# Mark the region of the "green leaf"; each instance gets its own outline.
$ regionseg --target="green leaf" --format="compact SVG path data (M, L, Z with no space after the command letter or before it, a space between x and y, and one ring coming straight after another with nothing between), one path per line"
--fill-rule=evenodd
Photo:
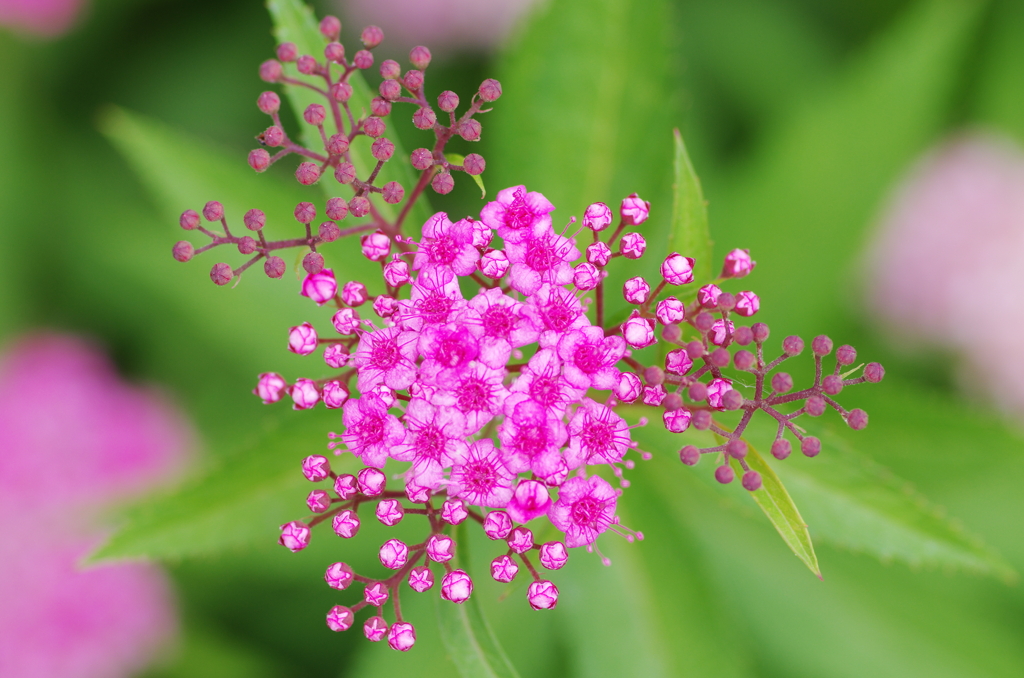
M1000 555L949 517L937 506L882 466L855 451L845 439L829 429L808 426L822 440L822 453L811 463L786 468L787 483L800 501L816 537L847 549L871 554L884 561L898 560L914 567L939 567L949 570L961 570L994 576L1008 583L1017 580L1016 572Z
M450 657L463 678L518 678L518 673L505 653L483 614L477 598L472 597L464 603L457 604L437 599L437 611L441 637ZM459 551L456 557L459 566L468 571L469 556L467 549L469 541L466 527L464 523L456 529Z
M194 480L172 494L161 497L149 497L124 512L122 524L107 541L88 557L87 563L98 563L136 559L174 559L209 554L259 543L273 543L277 538L279 525L306 516L308 512L303 503L303 486L308 484L300 472L301 458L324 449L329 420L336 424L337 412L315 411L288 414L284 423L264 435L251 446L227 459L204 476ZM331 463L336 471L356 465L353 457Z
M817 576L822 577L807 525L781 480L754 447L748 444L748 452L746 460L751 469L759 473L762 480L762 488L750 493L753 498L794 554ZM732 466L740 476L744 472L738 460L732 459Z
M463 165L465 160L465 156L453 153L446 153L445 156L449 163L459 165ZM482 199L486 197L486 191L481 175L469 175L475 182L481 191L481 197Z
M707 207L700 181L692 165L680 131L674 129L674 174L675 178L672 222L668 246L669 252L676 252L695 258L694 275L695 281L702 284L712 279L712 244L708 224Z
M300 55L309 54L322 61L326 38L320 33L312 8L301 0L268 0L267 7L274 25L274 34L278 43L295 42ZM389 136L395 147L393 159L385 164L378 176L377 185L397 180L410 193L418 180L407 160L408 156L397 137ZM353 116L357 120L368 113L373 94L359 71L355 71L348 77L354 91L348 103ZM370 153L371 138L361 134L350 145L350 156L361 177L368 176L377 163ZM309 104L325 102L322 95L305 87L285 85L284 91L293 109L299 117ZM407 219L408 227L404 229L407 234L415 233L431 214L429 203L425 195L420 195L410 211ZM383 201L378 193L370 197L377 211L391 221L398 216L397 207ZM313 137L312 128L306 125L302 143L308 148L322 147L320 140ZM295 63L282 64L289 76L302 80L308 79L297 72ZM332 177L326 177L320 181L323 188L328 193L340 186L335 184Z

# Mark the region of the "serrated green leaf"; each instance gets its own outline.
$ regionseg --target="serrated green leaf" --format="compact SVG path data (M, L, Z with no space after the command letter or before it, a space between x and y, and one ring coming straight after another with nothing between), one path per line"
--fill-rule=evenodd
M449 163L459 165L463 165L465 160L465 156L453 153L446 153L445 156ZM481 175L469 175L475 182L481 191L481 197L482 199L486 197L486 191Z
M807 525L791 496L776 473L753 446L749 445L746 460L750 468L761 475L762 488L750 493L753 498L794 554L818 577L822 577ZM744 472L738 460L732 459L732 467L740 475Z
M708 223L707 207L700 181L693 167L680 132L677 128L673 131L674 138L674 195L672 221L668 246L669 252L677 252L695 259L694 272L695 281L702 284L712 279L712 244Z
M301 0L267 0L267 7L274 25L274 34L278 43L294 42L300 55L309 54L322 61L326 40L320 32L312 8ZM398 138L392 135L388 138L395 144L394 158L385 164L378 176L377 186L395 180L409 193L419 180L407 162L408 154L404 151ZM348 82L353 86L353 93L348 103L353 116L357 120L369 111L373 94L359 71L351 73ZM377 164L370 151L371 138L361 135L352 141L349 152L352 161L361 177L367 177ZM301 114L310 103L324 104L324 96L302 86L284 85L284 91L297 115ZM416 233L432 212L425 194L420 196L410 210L404 230L407 234ZM391 221L398 216L397 206L384 202L377 193L369 196L378 212ZM307 148L321 147L321 141L313 137L312 128L308 126L302 137ZM297 72L295 64L282 64L289 76L302 80L307 78ZM332 177L327 177L320 182L326 192L336 189Z
M463 678L518 678L519 674L505 653L483 614L478 601L474 596L464 603L457 604L437 599L437 612L440 628L441 637L451 659ZM468 572L469 555L467 551L469 541L466 527L464 523L456 529L459 548L456 558L458 565Z
M121 525L107 541L88 557L89 564L138 559L174 559L215 553L261 542L272 543L277 539L279 525L305 516L308 511L302 502L305 480L300 471L301 458L325 449L325 432L337 419L337 413L324 410L290 414L280 426L262 436L251 446L225 460L210 472L167 496L149 497L124 511ZM332 463L336 470L354 466L354 457Z

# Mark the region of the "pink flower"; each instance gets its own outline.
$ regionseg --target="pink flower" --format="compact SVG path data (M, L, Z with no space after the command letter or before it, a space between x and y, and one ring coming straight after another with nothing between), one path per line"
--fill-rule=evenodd
M314 301L320 306L334 298L337 293L337 284L332 269L325 269L317 273L307 275L303 282L300 295L308 297Z
M617 493L608 482L598 476L576 477L567 480L561 487L558 499L547 514L554 525L566 535L565 543L569 548L592 544L600 534L607 530L613 523L617 498Z
M609 408L585 397L568 424L569 444L565 452L565 459L570 468L576 468L584 464L619 463L629 448L631 442L626 422Z
M343 419L346 429L341 437L347 448L366 465L379 468L383 466L392 448L404 441L405 430L396 417L388 413L381 400L378 396L371 394L358 399L350 399L343 405Z
M389 453L396 460L413 462L410 480L421 486L436 488L442 480L442 470L451 466L455 460L465 457L468 448L465 439L465 416L455 408L435 406L420 398L414 398L409 402L404 419L407 432L404 442L396 446Z
M541 483L536 480L520 480L506 508L509 515L515 522L524 524L546 514L552 503L548 489Z
M434 396L434 401L440 405L457 408L465 417L466 424L465 435L472 435L478 432L491 420L502 411L502 407L509 394L503 384L504 370L491 369L480 363L471 362L465 369L442 376L438 384L443 390Z
M513 493L512 488L514 476L506 467L498 451L489 438L473 442L469 447L465 457L453 466L448 486L449 494L478 506L500 508L506 506Z
M626 348L625 341L619 336L604 337L604 332L600 327L590 326L564 334L557 346L558 356L564 361L563 374L566 381L573 386L580 389L610 389L617 383L620 372L615 366L624 355Z
M393 389L405 389L416 380L416 368L414 363L418 338L415 333L403 331L396 327L390 327L363 334L353 360L358 370L358 385L361 392L368 391L378 384L383 383Z
M543 478L557 472L560 464L564 464L559 450L566 440L567 436L565 426L560 419L552 416L546 408L532 400L526 399L518 403L499 428L499 435L508 468L514 473L530 471Z
M464 219L454 223L449 220L447 214L439 212L427 220L423 227L423 235L413 265L413 270L418 270L429 265L446 266L459 276L467 276L475 271L480 255L474 244L474 230L472 222Z
M466 316L463 321L480 339L481 352L480 361L492 368L504 368L510 358L512 349L536 342L539 336L539 330L527 306L503 293L499 287L483 290L469 301L469 306L476 314Z
M566 332L589 325L582 304L573 292L562 287L544 283L528 300L528 306L535 310L540 322L538 328L541 332L539 343L541 348L552 348Z
M571 263L580 257L580 252L576 248L573 240L557 234L549 229L541 233L535 233L524 236L517 242L506 242L505 253L512 265L510 272L510 284L513 289L527 295L533 294L544 282L559 285L567 284L573 280L573 268Z
M541 580L531 583L528 589L528 601L530 605L534 610L553 609L557 604L559 592L557 588L552 582L545 580Z
M540 193L526 191L525 186L516 186L499 191L496 200L487 204L481 212L481 220L490 227L496 229L506 243L519 243L531 235L541 235L551 230L551 213L555 207Z
M419 331L426 325L447 323L465 303L455 274L443 267L431 267L421 273L411 287L410 299L401 301L395 318L405 330Z
M424 380L434 379L442 370L447 373L460 371L480 355L480 343L470 327L464 321L442 325L433 325L424 329L418 340L418 351L425 359L419 367L420 375Z
M511 414L518 405L525 400L531 400L546 409L550 416L560 418L571 403L577 401L587 386L579 387L573 385L563 374L562 364L554 350L544 349L534 355L511 387L511 395L504 403L505 414ZM577 381L591 382L591 377L576 367ZM577 344L573 343L567 350L572 349L574 356ZM592 361L599 363L600 355ZM596 370L602 369L599 364ZM577 343L581 343L586 339L582 339Z

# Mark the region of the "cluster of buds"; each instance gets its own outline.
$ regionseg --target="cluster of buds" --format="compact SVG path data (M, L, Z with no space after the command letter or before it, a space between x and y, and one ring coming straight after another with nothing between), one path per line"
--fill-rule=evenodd
M338 42L342 25L336 17L326 16L319 25L326 42L322 57L300 55L294 43L283 43L277 47L277 58L265 61L258 71L265 82L305 88L323 97L324 103L311 103L302 113L302 119L311 127L304 136L319 141L320 147L308 148L287 134L280 119L281 97L274 91L264 91L257 99L257 107L272 118L272 125L256 137L261 146L249 153L248 164L261 173L283 157L294 154L302 157L294 176L304 187L317 183L327 174L353 191L350 198L337 197L327 202L326 219L314 232L315 211L309 203L301 203L294 215L306 228L306 237L269 242L261 233L267 218L258 208L245 213L244 225L258 237L231 235L221 203L209 202L201 212L207 221L223 223L223 234L206 229L197 211L187 210L179 222L185 230L198 230L210 238L210 242L197 250L190 241L180 241L173 247L173 257L182 262L218 245L233 245L252 258L236 269L225 263L214 264L209 277L222 286L262 259L267 276L281 278L286 262L272 252L296 246L310 249L302 262L307 274L323 270L324 262L316 247L344 236L374 231L387 240L399 234L411 206L429 184L437 193L446 194L454 189L453 171L479 176L487 166L482 156L472 152L457 165L444 152L449 141L456 136L471 142L481 139L481 124L474 116L491 110L483 107L501 97L501 83L492 79L484 80L461 115L456 114L461 100L454 91L442 91L437 98L437 111L426 97L425 72L432 59L428 47L415 46L408 55L413 68L403 72L399 63L387 59L380 64L379 95L368 102L369 115L353 107L356 90L350 81L353 74L374 67L373 49L383 41L382 29L369 25L361 33L363 48L347 59L344 46ZM394 103L414 105L413 123L418 129L434 131L433 147L415 149L408 160L421 175L409 193L397 180L377 185L382 169L395 153L396 144L386 137L387 119ZM351 154L354 144L366 143L374 162L362 178ZM389 221L371 201L374 196L399 207L397 216ZM337 225L349 215L366 222L343 229ZM267 148L280 149L271 155Z
M332 313L328 332L308 322L289 329L288 350L305 357L321 351L329 376L288 381L277 373L261 374L255 392L266 404L291 396L294 409L341 409L343 430L329 435L328 450L356 457L362 466L354 474L333 472L326 456L312 454L302 463L304 477L321 485L306 497L311 516L281 526L280 544L295 552L307 547L314 526L329 521L336 536L351 540L361 528L360 507L370 505L378 522L393 527L409 514L425 517L427 530L418 544L390 538L379 547L379 562L391 573L382 578L358 574L344 561L330 563L324 577L330 587L342 591L360 583L362 600L330 608L326 624L335 631L349 630L363 607L374 612L362 623L366 637L405 652L415 644L415 627L403 618L399 599L403 583L419 594L432 589L441 570L440 597L457 605L471 598L473 577L452 564L456 549L453 526L475 522L498 547L489 572L497 582L512 582L523 566L532 580L525 596L533 610L551 609L558 603L558 587L539 572L563 568L571 547L597 551L597 537L610 531L632 542L643 536L621 524L615 510L636 457L650 459L632 438L621 406L643 402L670 432L713 431L723 443L702 449L686 444L679 453L684 464L695 465L702 454L721 454L715 477L724 484L734 479L730 458L743 467L742 487L759 492L762 478L747 466L743 435L755 411L761 410L779 422L772 454L782 460L791 453L787 430L808 457L818 454L821 443L794 423L800 415L818 416L831 406L856 430L868 424L863 410L845 410L834 398L845 386L882 380L883 367L871 362L858 377L853 347L838 347L834 373L825 376L821 360L833 350L829 337L814 338L815 374L812 386L795 392L792 377L775 369L804 348L800 337L785 338L780 356L769 362L763 357L769 332L765 323L742 324L758 312L761 301L753 291L726 292L719 286L747 276L755 265L746 249L730 251L718 278L679 298L666 293L694 284L694 258L673 252L662 262L657 285L635 276L622 285L623 300L634 307L623 323L606 323L606 270L613 258L640 259L648 246L639 228L649 219L650 205L634 194L622 200L618 213L598 202L557 232L552 223L553 206L543 195L520 186L504 189L478 215L453 221L443 212L428 218L417 241L402 234L402 220L428 183L441 193L450 191L452 169L483 170L478 156L460 168L447 165L442 150L453 133L475 141L480 127L471 117L501 92L495 81L485 81L467 112L456 120L457 96L443 92L438 103L451 125L443 127L421 93L430 51L417 47L410 56L416 69L402 75L397 64L386 60L372 116L356 122L347 107L352 69L368 68L381 31L372 27L363 32L364 49L349 63L336 39L341 25L329 16L320 26L329 43L322 63L285 45L260 69L266 80L311 87L328 97L338 134L327 138L324 109L306 109L305 120L319 129L326 156L295 145L279 130L276 95L264 93L260 104L276 121L262 139L318 161L301 164L296 176L306 185L332 166L339 182L353 185L355 198L327 200L325 221L313 235L317 206L304 202L295 207L295 218L306 227L306 238L271 243L263 238L264 213L250 209L244 223L261 237L232 237L219 202L207 203L202 217L223 223L223 235L204 228L196 211L182 214L182 227L203 230L213 241L198 252L226 242L255 257L236 271L217 263L211 275L221 285L262 257L269 276L280 277L285 264L268 252L288 246L308 246L301 294ZM417 104L416 126L435 129L437 146L413 152L412 163L424 173L397 222L384 222L367 199L372 192L402 199L402 187L374 187L374 180L389 156L382 119L395 101ZM361 231L361 255L381 265L382 285L338 280L315 247ZM359 134L371 135L378 164L366 181L358 181L346 154L350 141ZM285 74L280 62L296 62L299 73L325 79L326 91ZM371 222L343 230L336 224L350 212ZM562 537L542 543L536 536L548 522ZM257 149L249 160L259 170L275 159ZM174 256L186 261L198 250L179 242ZM714 417L737 411L740 422L730 427ZM657 344L660 324L664 351L637 352ZM387 623L384 608L390 600L394 621ZM753 374L752 388L734 375ZM584 246L577 239L588 230L593 240ZM644 364L639 357L655 354L657 364ZM342 73L333 81L330 64L338 64Z

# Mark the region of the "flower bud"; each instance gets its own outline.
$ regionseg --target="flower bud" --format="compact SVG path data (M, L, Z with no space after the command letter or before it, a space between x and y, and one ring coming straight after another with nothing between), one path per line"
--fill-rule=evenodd
M773 375L771 379L771 387L775 393L785 393L792 389L794 384L791 376L788 373L780 372Z
M431 52L427 47L421 46L415 46L410 52L409 56L410 62L416 69L423 70L427 68L431 61Z
M275 113L280 109L281 101L279 95L272 91L265 91L260 94L257 101L257 105L260 111L269 115Z
M660 385L649 385L644 389L643 398L643 403L652 406L660 406L666 396L666 390Z
M531 607L535 610L553 609L557 604L559 592L556 586L551 582L547 580L534 581L529 585L527 598Z
M647 299L650 293L650 286L642 277L638 276L625 281L623 288L623 295L626 301L632 304L643 304Z
M357 485L360 492L366 496L371 497L380 495L384 491L386 484L386 475L377 468L368 467L359 471L357 475Z
M497 280L503 277L508 270L510 263L505 254L502 250L496 250L492 249L485 253L481 258L478 265L481 271L486 277Z
M230 266L225 263L217 263L212 268L210 274L210 278L216 285L221 286L226 285L233 277L233 272Z
M669 297L658 302L656 306L656 314L659 321L666 325L671 325L679 323L685 320L685 305L680 301L674 297Z
M318 165L312 162L301 162L295 172L296 178L300 184L308 186L316 183L320 177L320 170Z
M302 467L302 471L305 478L311 482L319 482L329 477L330 471L330 464L326 457L319 455L310 455L303 460Z
M359 326L360 320L358 313L354 309L348 308L342 308L333 315L332 319L332 323L339 334L346 335L353 334Z
M449 172L445 171L441 171L436 174L431 181L431 185L435 192L442 195L450 193L454 187L454 180Z
M337 476L334 483L334 492L343 500L347 500L353 498L358 492L358 482L355 476L351 474L342 474Z
M310 55L301 55L296 62L296 67L299 72L305 75L312 75L316 73L317 69L317 63L315 58Z
M693 361L685 349L675 349L666 353L665 368L669 373L679 375L684 375L692 369Z
M353 64L356 68L364 70L372 67L374 60L372 53L366 50L359 50L353 57Z
M284 546L294 553L308 547L311 535L310 529L306 524L300 521L293 521L280 526L281 532L278 543Z
M464 521L469 516L462 499L449 499L443 502L441 514L443 520L452 525L457 525Z
M331 86L329 93L332 99L341 103L346 102L350 100L354 92L352 85L347 82L339 82Z
M573 282L579 290L586 291L594 289L597 287L601 279L601 272L592 264L585 262L575 266L573 277Z
M286 138L285 134L282 128L276 125L270 125L262 134L262 140L264 144L270 147L278 147L284 145Z
M741 482L744 489L752 492L761 489L762 485L761 475L757 472L752 470L744 473Z
M872 383L879 383L884 377L885 371L882 365L876 362L872 362L867 364L864 369L864 376L867 382Z
M311 125L318 126L322 125L326 117L326 109L322 105L314 103L309 105L305 110L303 114L303 117L306 122Z
M598 202L589 205L584 213L583 222L584 227L588 228L596 232L604 231L612 222L614 218L612 211L605 203Z
M701 382L692 383L687 390L687 394L693 402L701 402L707 399L708 391L707 385Z
M717 307L719 298L723 292L716 284L709 284L699 288L697 295L697 300L702 307L712 309Z
M299 378L292 386L289 390L289 394L292 398L293 402L293 409L297 410L312 409L320 399L320 395L317 389L315 382L309 379Z
M622 200L620 207L620 214L625 225L639 225L646 221L649 216L650 208L650 203L639 198L638 194L634 193Z
M307 275L302 284L301 295L310 298L320 306L334 298L337 292L337 284L331 269L324 269L318 273Z
M752 368L756 361L754 354L749 351L742 350L736 352L733 359L736 368L740 370L748 370Z
M822 357L831 353L833 346L832 340L827 335L819 335L812 340L812 351L815 356Z
M361 240L362 252L365 257L372 261L379 261L387 257L390 252L391 246L391 241L389 237L381 231L376 232L363 236Z
M783 351L787 356L791 357L801 354L804 348L804 342L799 336L790 336L783 340Z
M483 173L486 168L486 161L480 154L472 153L466 156L463 162L463 168L466 173L472 176L477 176Z
M752 271L756 264L751 258L749 254L749 250L743 249L735 249L726 256L722 272L721 277L726 278L737 278L746 276Z
M586 248L586 257L588 262L596 266L601 267L607 265L611 257L611 251L605 243L601 242L594 242Z
M784 460L791 454L792 446L788 440L781 438L774 441L771 447L771 452L774 457L779 460Z
M821 452L821 444L818 438L811 436L806 436L801 441L801 452L808 457L814 457Z
M723 394L722 401L722 407L728 411L734 411L741 408L744 403L744 398L736 389L730 389Z
M631 346L638 349L644 348L655 343L656 339L654 329L654 323L652 319L641 317L639 311L634 310L628 319L621 326L622 335L626 342Z
M463 603L469 599L472 593L473 587L473 583L471 577L464 571L460 569L456 569L446 574L442 580L441 589L441 598L459 604Z
M315 328L307 322L301 325L290 328L289 335L288 349L292 352L301 355L308 355L316 350L318 343L318 337Z
M734 324L730 321L721 319L714 322L710 328L708 338L711 343L718 346L726 346L730 341L732 336Z
M451 560L454 555L455 545L454 541L448 536L440 534L435 534L430 537L427 543L426 551L428 558L436 562L443 563Z
M382 196L385 202L389 204L397 204L404 198L404 188L397 181L390 181L385 184L382 189Z
M343 198L337 197L333 197L328 200L326 206L326 214L328 218L337 221L342 220L348 215L348 204Z
M342 299L348 306L357 307L363 304L368 300L369 296L365 286L360 281L352 281L344 285L341 294Z
M492 102L498 99L502 93L502 89L499 81L492 79L487 79L479 86L478 93L481 99L486 102Z
M285 42L278 46L276 51L276 55L279 60L283 62L294 62L298 57L298 53L297 46L291 42Z
M661 266L661 274L668 283L674 285L690 284L694 280L693 269L695 262L693 258L684 256L678 253L671 253L664 261Z
M200 223L200 218L198 213L193 210L186 210L180 215L179 222L180 226L185 230L193 230L199 227Z
M533 548L534 542L533 532L526 527L520 526L513 529L506 539L507 544L512 551L518 554L524 553Z
M410 156L411 163L414 168L418 170L425 170L432 166L434 162L433 155L429 149L424 148L414 149Z
M707 386L707 401L710 407L717 409L722 409L724 405L723 400L724 393L732 388L732 384L730 380L722 378L716 378Z
M364 625L364 634L367 639L373 642L378 642L384 639L388 631L388 626L385 620L379 616L375 616L367 619Z
M361 524L357 514L353 511L349 510L344 510L333 517L332 524L333 530L338 536L348 539L355 537L359 530Z
M281 63L274 59L264 61L260 66L259 71L259 76L264 82L275 83L280 81L283 75L283 69Z
M210 201L203 207L203 215L205 219L211 222L221 221L224 217L224 210L222 204L217 201Z
M395 147L394 143L387 138L381 137L373 142L371 146L371 152L374 158L380 161L386 161L390 159L394 153Z
M193 257L195 252L194 247L189 241L178 241L172 249L172 254L175 260L183 263L189 261Z
M371 138L376 139L382 136L386 130L386 124L380 117L370 117L365 120L363 124L363 131Z
M857 353L855 348L849 345L841 345L836 351L836 359L837 363L844 366L852 364L856 359Z
M458 135L467 141L477 141L481 138L482 127L478 120L473 119L469 119L459 123L457 130Z
M742 291L736 295L735 308L735 312L739 315L745 317L750 317L757 313L760 305L759 298L755 293L748 291Z
M321 223L318 229L318 236L321 241L325 243L335 242L340 236L340 230L336 224L332 221L326 221Z
M459 103L459 96L454 92L446 90L439 95L437 100L439 109L445 112L451 112L455 111Z
M494 580L503 583L509 583L515 579L519 569L517 564L508 554L497 557L492 561L490 567L491 575Z
M861 430L867 427L868 421L868 414L863 410L858 408L850 411L846 418L846 422L851 429L856 430Z
M343 45L337 42L329 42L324 49L324 57L327 62L341 64L345 58L345 50Z
M640 396L643 390L642 384L638 376L631 372L622 372L618 380L613 389L616 398L620 401L626 403L631 403L637 400Z
M401 66L395 60L387 59L380 64L379 71L381 78L385 80L394 80L400 77L401 73Z
M379 553L379 561L387 568L393 570L399 570L404 566L408 558L408 546L400 540L396 539L390 539L381 546Z
M420 566L412 569L409 574L408 579L409 586L415 591L419 593L425 592L433 587L435 581L433 573L429 566Z
M483 528L487 537L493 540L503 539L507 537L512 528L512 522L508 514L504 511L492 511L486 517L483 524Z
M419 90L422 88L425 79L422 71L412 69L407 71L402 81L402 82L407 89L414 92ZM433 115L432 110L431 113Z
M843 382L842 378L836 375L826 375L822 381L822 387L824 392L829 395L837 395L843 390Z
M374 25L371 25L364 28L361 33L360 40L367 49L372 49L381 43L384 38L384 34L381 28Z
M343 406L348 397L348 393L339 381L329 381L323 385L322 399L325 405L329 409L337 409Z
M323 490L312 490L307 497L307 505L311 512L316 513L321 513L330 508L331 502L330 494Z
M304 270L309 274L315 274L321 272L324 268L324 260L322 255L316 252L308 252L303 258L302 265Z
M402 85L396 80L384 80L379 85L378 90L380 97L386 101L390 101L392 102L398 99L401 95Z
M666 429L674 433L681 433L687 430L691 422L692 414L688 409L680 408L663 412L663 423Z
M328 613L326 619L327 626L333 631L339 632L348 630L354 622L354 614L350 608L340 605L335 605Z
M699 462L700 456L699 449L692 445L687 445L682 448L679 454L681 462L688 466L694 466Z
M811 395L805 402L805 411L811 416L815 417L820 416L825 412L827 405L824 399L820 396L816 395Z
M394 259L384 266L383 272L383 276L386 282L392 287L397 288L410 282L411 279L407 262L400 259Z
M722 484L729 484L734 480L735 474L731 467L727 464L715 468L715 479Z
M257 172L263 172L269 167L271 160L270 155L265 149L259 148L251 151L248 156L247 161L250 167Z
M415 643L416 639L415 630L412 624L408 622L397 622L391 626L388 632L388 643L391 648L395 650L405 652L411 649Z
M619 251L625 257L632 260L639 259L644 254L647 245L645 239L638 233L625 233L619 241Z
M539 559L542 566L547 569L552 570L557 570L562 568L566 563L568 559L568 554L564 543L557 541L552 541L544 544L540 547Z
M404 509L399 501L392 499L387 499L378 502L375 512L376 516L381 523L387 526L393 526L400 522L404 516Z
M260 373L257 386L253 393L259 396L265 405L276 402L280 400L287 386L285 381L279 374L273 373Z

